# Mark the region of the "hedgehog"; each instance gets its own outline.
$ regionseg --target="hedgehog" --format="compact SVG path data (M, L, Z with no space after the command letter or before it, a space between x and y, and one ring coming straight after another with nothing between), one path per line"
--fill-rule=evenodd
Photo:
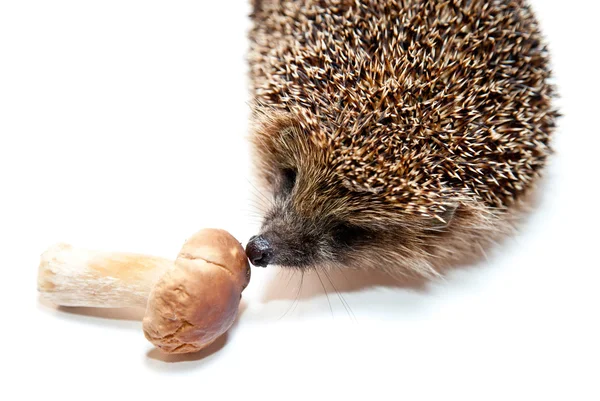
M553 106L556 89L552 86L549 53L531 6L520 0L252 0L248 55L251 99L250 141L257 181L269 199L259 232L247 241L246 252L253 265L303 269L331 268L372 269L413 277L438 277L445 268L487 254L485 250L510 233L523 215L553 151L550 143L559 113Z

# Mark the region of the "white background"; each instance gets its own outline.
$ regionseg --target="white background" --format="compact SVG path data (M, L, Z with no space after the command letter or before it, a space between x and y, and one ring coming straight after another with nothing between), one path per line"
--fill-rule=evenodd
M162 357L144 337L135 311L68 311L40 302L35 288L39 255L53 243L63 241L87 248L141 252L174 258L186 237L201 227L225 227L244 244L257 228L256 208L252 206L247 147L246 35L249 7L245 1L47 1L4 1L0 2L0 283L1 311L0 398L7 400L33 396L37 399L247 399L349 399L600 400L599 305L598 217L599 81L599 4L592 1L537 1L533 3L550 44L563 114L556 140L557 154L549 171L545 200L521 233L479 266L456 272L422 290L380 286L377 279L362 286L334 279L357 320L351 319L331 286L327 285L331 308L318 280L306 276L298 304L282 318L298 294L299 279L273 268L253 270L252 282L245 292L239 320L226 337L204 352L190 357Z

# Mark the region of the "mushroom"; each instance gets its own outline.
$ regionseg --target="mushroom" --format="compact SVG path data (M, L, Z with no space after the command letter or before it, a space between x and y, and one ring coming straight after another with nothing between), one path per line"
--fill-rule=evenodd
M236 317L242 293L250 281L250 267L243 248L239 242L226 231L218 229L205 229L198 232L185 242L175 261L157 257L131 253L98 251L76 248L66 244L57 244L42 254L38 272L38 287L41 297L57 305L107 308L142 307L146 309L143 324L144 336L165 353L185 353L197 351L208 346L231 327Z

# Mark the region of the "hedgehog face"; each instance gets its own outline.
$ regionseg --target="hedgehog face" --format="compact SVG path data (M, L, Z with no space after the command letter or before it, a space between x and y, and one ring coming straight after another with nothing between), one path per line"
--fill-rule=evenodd
M319 136L319 129L310 130L303 127L299 120L285 114L271 113L263 117L252 138L255 152L256 170L266 192L262 194L272 199L269 209L265 213L260 233L250 239L245 250L252 264L259 266L275 265L297 268L310 268L330 266L364 268L391 269L402 264L415 264L426 250L432 230L439 230L439 224L406 214L406 204L391 202L380 192L368 190L354 184L339 169L340 159L331 154L333 148Z
M271 206L265 214L259 234L252 237L246 247L247 256L254 266L278 265L282 267L302 269L329 268L328 267L382 270L389 272L409 272L424 276L437 275L431 258L448 261L454 256L454 251L471 240L464 228L464 221L477 221L467 208L454 208L442 215L446 222L408 215L400 211L401 205L391 205L376 195L350 189L342 177L332 173L328 166L313 168L306 164L297 164L293 167L289 159L283 166L273 162L270 169L262 170L267 176L272 197Z
M247 246L247 253L253 265L264 266L271 264L295 268L312 268L320 265L343 264L351 253L373 242L375 231L369 228L354 224L338 212L344 211L335 206L336 202L332 189L337 185L325 175L318 177L322 180L319 184L313 180L317 178L295 168L286 167L272 173L272 206L265 215L260 234L251 238ZM327 197L309 196L320 185L329 189Z
M251 238L246 248L249 259L254 265L263 266L271 264L296 268L308 268L330 264L344 265L348 255L371 243L375 232L361 222L353 221L353 205L370 205L370 201L353 199L351 192L342 184L342 180L333 167L329 148L318 130L310 130L300 124L299 119L288 114L269 110L265 113L257 113L259 124L252 137L257 165L255 170L268 197L272 199L269 210L265 211L263 223L259 234Z

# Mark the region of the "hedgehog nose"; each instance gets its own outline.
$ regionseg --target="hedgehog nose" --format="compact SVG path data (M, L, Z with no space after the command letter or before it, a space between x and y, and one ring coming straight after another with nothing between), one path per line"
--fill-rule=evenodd
M265 267L272 261L274 255L274 251L271 245L267 239L259 235L251 237L246 247L246 253L251 263L256 266Z

